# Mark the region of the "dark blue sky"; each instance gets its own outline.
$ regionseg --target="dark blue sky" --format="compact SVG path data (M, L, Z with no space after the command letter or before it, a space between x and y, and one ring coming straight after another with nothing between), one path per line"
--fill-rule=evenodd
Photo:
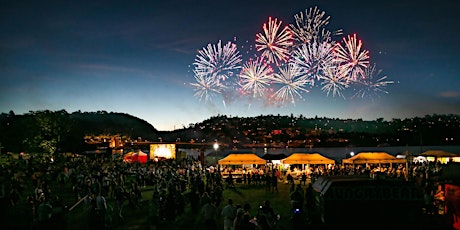
M147 121L160 130L170 130L198 122L218 114L243 117L264 114L323 116L335 118L390 119L450 113L460 114L460 47L459 42L460 2L455 0L425 1L345 1L341 0L305 1L240 0L224 1L185 1L181 0L163 1L9 1L0 2L0 112L13 111L19 114L42 109L76 111L96 111L101 110L128 113ZM363 42L364 49L369 50L371 63L376 63L378 69L382 69L382 75L393 81L386 89L388 93L371 99L328 97L318 88L314 88L294 105L280 107L264 105L256 101L236 99L223 105L220 98L208 103L197 99L190 84L194 79L191 71L197 52L209 43L233 41L240 47L254 44L256 34L262 32L262 26L270 17L282 20L284 26L294 22L294 15L315 6L331 17L329 27L333 29L343 29L343 35L337 39L355 33Z

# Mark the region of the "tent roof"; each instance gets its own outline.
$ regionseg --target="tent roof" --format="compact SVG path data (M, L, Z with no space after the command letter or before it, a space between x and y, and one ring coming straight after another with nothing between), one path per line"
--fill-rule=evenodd
M385 152L362 152L350 158L342 160L342 163L360 164L373 163L405 163L408 161L405 159L401 159L391 155Z
M460 155L458 154L448 152L441 150L429 150L422 153L421 152L421 156L430 156L439 158L442 157L460 157Z
M146 155L148 154L143 152L140 150L136 151L131 151L123 155L126 157L129 156L127 157L134 155L140 155L138 154L142 155Z
M135 152L131 151L123 155L126 156L130 156L134 154L134 153Z
M293 153L282 161L283 164L335 164L335 160L325 157L318 153Z
M147 153L145 153L139 150L139 151L132 154L134 156L147 156Z
M255 164L266 164L266 161L255 154L252 153L248 154L243 153L241 154L231 154L224 158L218 161L218 164L223 165L236 165Z

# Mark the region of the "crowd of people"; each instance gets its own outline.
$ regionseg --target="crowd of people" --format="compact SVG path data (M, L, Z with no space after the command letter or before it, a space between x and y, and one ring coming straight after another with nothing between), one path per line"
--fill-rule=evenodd
M126 164L122 160L73 154L56 156L45 156L39 155L11 160L10 164L1 166L1 181L8 208L14 208L21 204L27 204L26 218L27 229L67 229L66 214L81 205L89 209L88 227L92 229L110 229L116 223L124 223L124 209L127 205L135 209L148 205L150 226L154 229L159 221L172 222L184 213L186 205L189 205L193 213L199 213L206 228L211 229L223 228L216 223L219 217L223 218L224 229L272 229L278 220L268 199L259 208L256 214L250 215L250 204L236 205L229 198L221 211L219 209L224 198L222 194L224 189L235 189L235 182L243 186L253 184L266 185L266 192L278 192L278 183L285 182L291 184L290 200L295 214L296 209L306 209L311 214L313 206L311 185L319 175L370 175L377 172L370 167L333 165L329 167L321 165L311 166L308 174L302 174L296 182L289 171L281 171L274 167L266 167L262 170L246 170L241 175L241 180L232 180L232 170L227 169L225 179L220 168L206 168L196 159L149 161L145 164L134 163ZM378 174L397 179L414 181L425 189L428 211L432 212L432 205L442 205L442 184L436 184L436 176L442 169L443 165L438 163L409 164L408 170L403 164L393 168L389 166L379 166ZM71 204L64 202L61 196L65 190L71 189L73 196ZM146 187L153 190L151 199L142 199L142 193ZM305 191L301 185L306 185Z
M128 206L135 209L148 206L150 224L153 228L160 222L174 222L176 218L184 213L186 205L189 205L193 213L199 213L204 222L209 222L216 217L214 209L220 206L223 199L222 192L225 187L225 182L220 171L205 169L197 159L150 161L146 164L128 163L110 158L92 157L84 155L70 154L57 157L34 155L26 159L19 157L1 168L3 177L1 182L8 192L3 196L8 202L8 209L13 209L25 203L27 204L26 229L65 229L67 225L65 215L80 205L89 209L87 226L91 229L107 229L113 227L114 223L125 223L124 208ZM153 190L151 199L142 199L142 193L147 188ZM68 194L72 192L73 197L65 203L60 197L63 193ZM209 223L204 225L212 229L213 224Z

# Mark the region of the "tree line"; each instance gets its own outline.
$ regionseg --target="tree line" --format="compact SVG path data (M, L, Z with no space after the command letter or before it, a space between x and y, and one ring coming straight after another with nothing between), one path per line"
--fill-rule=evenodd
M140 140L174 142L206 142L217 141L223 145L236 148L269 144L278 146L305 147L373 146L384 145L400 146L409 145L460 145L460 116L451 114L445 115L427 115L423 117L418 117L386 121L382 118L370 121L359 119L342 119L322 117L307 118L301 115L262 115L254 117L232 117L224 115L218 115L197 123L172 131L159 131L146 121L128 114L102 111L92 112L84 112L78 111L70 113L64 110L53 111L47 110L40 110L18 115L12 111L0 114L0 146L3 152L38 152L42 153L71 152L78 153L89 149L88 140L95 143L105 141L110 138L116 136L128 144Z

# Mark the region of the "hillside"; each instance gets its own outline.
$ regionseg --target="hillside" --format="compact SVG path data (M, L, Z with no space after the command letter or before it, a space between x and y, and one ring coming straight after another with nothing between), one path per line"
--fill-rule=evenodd
M20 115L15 115L12 111L8 114L2 113L0 116L0 142L5 151L18 152L24 151L29 152L49 152L62 151L81 152L87 148L85 141L91 140L106 139L105 141L109 141L111 137L117 136L127 141L140 138L144 140L155 140L157 130L150 124L143 120L128 114L101 111L95 112L82 112L78 111L70 114L64 110L56 111L45 110L32 112Z
M386 122L383 118L372 121L365 121L361 119L342 119L322 117L307 118L302 116L263 115L256 117L230 117L223 115L216 116L186 128L169 132L158 133L164 141L175 141L179 138L183 141L202 141L211 142L215 140L232 148L275 147L333 147L356 146L381 146L456 145L460 145L460 115L436 115L436 114L404 119L394 119Z
M255 117L229 117L225 115L214 116L199 123L192 124L188 127L172 131L159 131L146 121L128 114L102 111L92 112L83 112L77 111L70 114L64 110L56 111L44 110L17 115L12 112L0 114L0 144L4 151L18 152L22 151L31 152L79 152L100 146L109 146L110 141L117 140L117 146L128 146L139 141L188 142L211 142L218 141L222 148L255 148L266 147L281 148L290 147L301 148L316 147L379 146L460 145L460 115L432 115L403 119L365 121L361 119L343 119L320 117L308 118L301 116L262 115Z

